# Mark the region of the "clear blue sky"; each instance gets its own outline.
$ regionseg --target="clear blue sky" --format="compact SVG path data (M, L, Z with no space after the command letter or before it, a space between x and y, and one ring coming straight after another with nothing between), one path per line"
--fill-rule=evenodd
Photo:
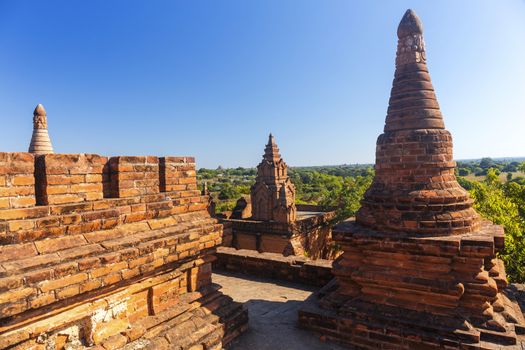
M105 155L195 155L199 167L254 166L259 162L270 130L275 136L288 165L314 165L373 162L376 138L382 131L394 69L397 24L407 8L413 8L423 20L430 71L447 126L454 136L456 158L525 156L525 0L360 1L340 0L310 0L108 1L1 1L0 6L0 151L26 151L32 131L32 111L38 102L47 108L51 139L58 153L97 153Z

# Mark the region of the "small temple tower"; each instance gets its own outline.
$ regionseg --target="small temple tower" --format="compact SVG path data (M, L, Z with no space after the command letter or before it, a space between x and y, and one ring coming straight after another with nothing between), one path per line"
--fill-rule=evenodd
M300 322L303 327L322 333L328 337L358 348L421 349L515 349L525 335L525 320L511 293L504 293L507 283L503 262L496 256L504 247L504 231L502 227L481 218L472 207L473 201L455 179L451 133L446 130L427 67L422 23L413 10L408 10L399 24L395 74L383 133L377 138L375 177L354 220L348 220L333 228L333 237L344 253L334 261L332 271L336 278L324 288L322 299L315 307L307 307L300 311Z
M251 189L252 215L252 219L263 221L273 221L285 223L290 223L296 221L295 188L287 174L287 166L281 157L274 137L271 133L261 162L257 167L257 173L256 182Z
M42 154L47 154L54 153L50 138L48 133L47 124L47 119L46 112L42 104L38 104L34 110L33 123L33 132L29 148L29 153Z
M281 157L274 137L270 133L263 159L257 167L257 175L249 196L239 198L229 217L223 219L222 223L231 229L231 239L225 239L217 265L227 269L236 266L229 263L229 258L236 255L230 248L257 251L261 253L277 253L285 256L294 255L303 257L307 255L312 259L327 259L333 257L336 253L331 241L331 226L330 222L336 215L334 208L327 208L319 206L295 204L295 187L287 174L287 166Z

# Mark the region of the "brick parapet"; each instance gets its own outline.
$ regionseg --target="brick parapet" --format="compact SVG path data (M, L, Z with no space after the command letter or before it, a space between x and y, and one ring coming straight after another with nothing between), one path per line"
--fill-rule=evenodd
M211 287L211 263L216 246L222 244L223 226L207 213L208 197L200 194L196 187L193 157L177 157L179 167L186 167L183 173L172 176L175 181L180 174L184 186L161 193L159 186L160 174L157 157L115 157L109 159L94 155L47 155L37 157L37 168L32 155L22 154L1 154L0 159L15 162L23 161L23 167L16 163L3 167L5 176L15 178L23 171L28 178L37 177L36 185L44 186L36 192L47 198L48 205L35 205L35 192L26 192L33 197L32 205L24 208L11 207L0 210L0 349L16 345L27 349L41 341L52 347L61 331L69 334L64 325L74 324L80 331L82 345L100 345L114 337L125 340L123 344L135 341L135 336L126 337L132 328L146 335L149 328L155 328L154 336L163 323L159 315L183 308L195 312L214 298L222 298L221 305L210 306L210 311L230 304L235 312L227 315L240 322L222 326L217 317L209 327L223 330L214 341L226 343L245 327L247 313ZM98 312L96 307L105 297L127 304L127 309L117 311L125 316L112 317L108 324L101 322L99 328L92 326ZM123 198L104 198L108 171L119 180L110 192ZM48 320L39 324L49 341L34 331L37 320ZM20 190L9 180L5 181L6 188L14 188L14 193ZM81 184L95 184L88 192ZM29 190L35 189L35 182L28 181ZM126 178L126 174L139 174L144 176ZM174 346L184 341L172 338ZM55 315L62 315L59 324L55 319ZM201 293L194 299L191 293Z
M220 221L230 223L233 229L239 231L256 234L270 234L291 237L296 234L300 234L302 231L311 229L317 226L330 224L332 219L336 216L335 211L323 211L319 206L314 206L314 208L320 210L309 217L299 218L294 223L285 223L273 221L266 221L247 219L223 219ZM312 209L312 207L308 207L305 209Z
M37 156L35 164L35 175L37 203L43 205L75 203L98 200L104 198L104 171L108 158L92 154L47 154Z
M112 197L119 198L155 194L160 192L159 177L160 177L159 168L159 161L158 157L150 156L119 156L109 158L109 164L111 183L111 191Z
M323 259L311 260L305 257L295 256L286 256L276 253L262 253L252 250L243 249L237 250L233 248L225 247L219 247L217 250L217 259L213 264L217 269L246 274L252 276L266 277L280 280L317 286L323 286L329 282L333 277L331 271L332 265L332 261Z
M191 157L124 156L106 157L94 154L54 154L34 155L30 153L18 152L10 153L0 152L0 210L5 209L28 208L45 205L55 205L96 201L106 198L124 198L158 194L164 192L197 191L195 164L195 159Z
M332 220L335 216L335 211L315 211L306 216L302 217L300 211L298 214L299 219L291 223L286 223L271 221L263 221L247 219L222 219L221 222L228 225L229 231L232 237L225 240L224 245L240 249L251 249L259 252L278 253L282 255L306 255L313 259L322 258L331 259L337 254L336 250L331 239L331 228ZM308 207L312 209L320 210L320 207Z
M159 171L160 175L159 179L160 191L165 192L183 190L189 189L193 190L197 189L195 161L194 157L161 157L159 160Z
M10 153L0 152L0 209L20 208L31 207L36 204L35 190L34 167L34 155L30 153Z

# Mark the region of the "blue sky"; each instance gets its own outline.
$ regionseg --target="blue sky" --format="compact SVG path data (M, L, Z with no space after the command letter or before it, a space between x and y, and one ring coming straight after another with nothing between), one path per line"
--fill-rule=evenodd
M456 158L525 156L525 0L360 1L340 0L285 0L133 1L129 0L71 1L1 1L0 8L0 151L26 151L32 131L32 111L38 102L47 108L50 133L56 153L96 153L104 155L195 155L199 167L254 166L260 161L269 131L275 135L284 158L291 166L374 162L375 140L382 131L394 69L397 24L407 8L414 8L424 23L429 67L447 127L453 134Z

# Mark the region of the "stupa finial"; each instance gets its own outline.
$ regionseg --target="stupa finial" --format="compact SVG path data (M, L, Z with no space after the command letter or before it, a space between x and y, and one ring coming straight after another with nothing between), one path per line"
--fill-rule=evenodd
M421 21L417 15L412 9L408 9L405 13L399 24L397 31L398 38L401 39L408 36L413 35L423 35L423 26Z
M45 108L42 104L38 104L34 110L33 115L33 132L29 148L29 153L42 154L54 153L52 145L48 134L47 115Z

